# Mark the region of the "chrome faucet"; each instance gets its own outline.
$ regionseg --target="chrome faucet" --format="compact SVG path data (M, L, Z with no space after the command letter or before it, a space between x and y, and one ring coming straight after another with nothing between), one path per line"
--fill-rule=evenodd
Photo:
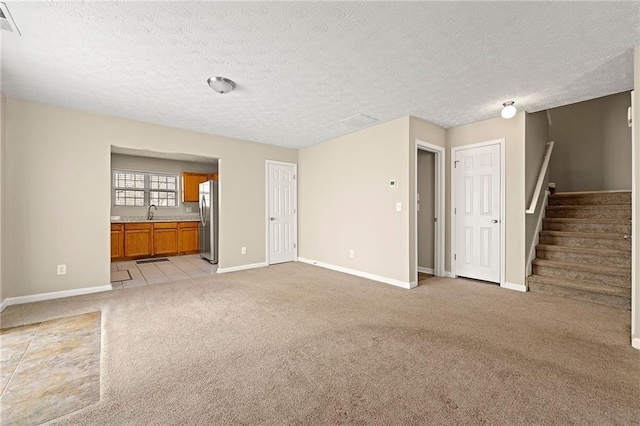
M148 213L147 220L152 220L154 215L152 211L151 210L152 206L156 211L158 206L151 204L148 209Z

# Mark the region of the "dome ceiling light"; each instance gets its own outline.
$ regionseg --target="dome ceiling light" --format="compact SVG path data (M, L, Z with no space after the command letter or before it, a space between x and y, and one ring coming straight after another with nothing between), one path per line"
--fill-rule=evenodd
M207 81L208 85L216 92L221 94L225 94L233 91L236 85L232 80L222 77L216 76L214 77L210 77Z
M516 115L517 111L513 101L508 101L503 103L503 108L501 112L501 114L502 118L506 119L510 119L514 117Z

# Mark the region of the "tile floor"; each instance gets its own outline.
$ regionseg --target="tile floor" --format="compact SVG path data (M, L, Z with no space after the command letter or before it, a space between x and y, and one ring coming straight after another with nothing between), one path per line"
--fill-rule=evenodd
M0 367L2 371L0 383L0 424L40 424L100 401L101 312L85 314L16 327L0 329Z
M124 289L161 283L177 281L214 274L217 270L217 265L213 265L206 261L200 258L199 254L191 255L167 257L168 261L138 264L140 260L134 261L115 262L111 263L111 283L114 289Z

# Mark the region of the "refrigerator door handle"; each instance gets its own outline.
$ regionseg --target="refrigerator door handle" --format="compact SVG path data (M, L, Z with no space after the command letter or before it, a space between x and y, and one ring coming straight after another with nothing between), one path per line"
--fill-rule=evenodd
M206 206L205 196L203 194L200 204L200 217L203 227L206 226L205 210Z

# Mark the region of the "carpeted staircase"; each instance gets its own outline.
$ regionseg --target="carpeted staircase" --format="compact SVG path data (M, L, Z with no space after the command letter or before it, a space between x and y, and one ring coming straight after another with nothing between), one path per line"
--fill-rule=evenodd
M540 242L536 249L537 258L533 262L533 273L527 280L530 291L548 294L583 301L601 304L627 310L631 309L631 191L606 191L595 192L557 193L549 196L549 202L540 235Z

